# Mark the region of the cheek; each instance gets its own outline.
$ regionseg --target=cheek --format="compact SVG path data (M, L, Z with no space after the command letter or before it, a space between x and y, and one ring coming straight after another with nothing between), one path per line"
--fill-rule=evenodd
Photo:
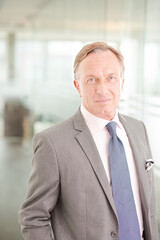
M84 91L84 88L82 93L81 91L82 95L82 98L83 102L84 102L90 105L94 102L94 97L95 95L93 89L87 88L86 87Z
M119 89L117 89L117 92L115 93L115 97L117 104L119 102L121 94L121 90Z
M117 85L117 86L111 89L110 89L112 93L112 94L114 97L115 102L117 103L119 101L121 93L120 85Z
M86 98L91 98L94 94L94 89L92 87L84 86L81 88L82 97L83 96Z
M120 83L118 83L114 86L113 90L115 93L115 95L120 95L122 86Z

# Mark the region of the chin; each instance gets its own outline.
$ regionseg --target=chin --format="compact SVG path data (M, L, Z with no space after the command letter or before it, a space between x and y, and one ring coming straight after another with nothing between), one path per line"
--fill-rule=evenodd
M101 115L104 116L102 117L108 120L112 120L114 117L116 113L116 110L110 109L104 109L102 113L101 111Z

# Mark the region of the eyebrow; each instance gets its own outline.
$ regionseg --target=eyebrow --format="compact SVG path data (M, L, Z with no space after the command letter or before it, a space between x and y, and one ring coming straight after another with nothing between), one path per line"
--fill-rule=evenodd
M97 79L97 76L93 74L89 74L85 76L85 78L92 77L96 77ZM117 75L117 73L108 73L110 74L106 74L106 76Z
M115 72L107 74L108 76L113 75L117 75L117 73L113 73Z
M88 74L90 75L86 75L85 78L93 77L98 78L96 77L98 76L94 75Z

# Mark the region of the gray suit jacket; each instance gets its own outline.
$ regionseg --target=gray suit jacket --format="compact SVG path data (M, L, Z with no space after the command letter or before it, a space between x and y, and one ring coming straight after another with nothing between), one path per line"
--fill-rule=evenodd
M20 210L19 215L19 220L22 227L22 233L25 240L51 240L51 224L56 240L109 240L114 239L118 240L118 224L116 212L111 189L99 154L94 141L88 128L79 110L74 116L67 120L36 135L33 142L34 154L31 176L29 181L27 198ZM125 116L119 115L120 120L124 127L128 136L131 146L136 164L140 189L140 195L141 199L146 240L158 240L158 234L155 216L155 200L153 170L145 172L145 160L152 158L146 131L143 123L132 118Z

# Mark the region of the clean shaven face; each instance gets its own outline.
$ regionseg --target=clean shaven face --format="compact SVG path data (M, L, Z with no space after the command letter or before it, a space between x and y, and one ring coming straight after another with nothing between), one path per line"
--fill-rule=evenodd
M115 117L116 111L120 98L121 91L123 87L124 80L121 75L122 72L120 64L116 56L109 50L105 51L99 51L88 54L86 58L80 63L77 72L77 80L74 81L74 84L79 94L82 99L82 103L85 108L92 114L100 118L111 120Z

